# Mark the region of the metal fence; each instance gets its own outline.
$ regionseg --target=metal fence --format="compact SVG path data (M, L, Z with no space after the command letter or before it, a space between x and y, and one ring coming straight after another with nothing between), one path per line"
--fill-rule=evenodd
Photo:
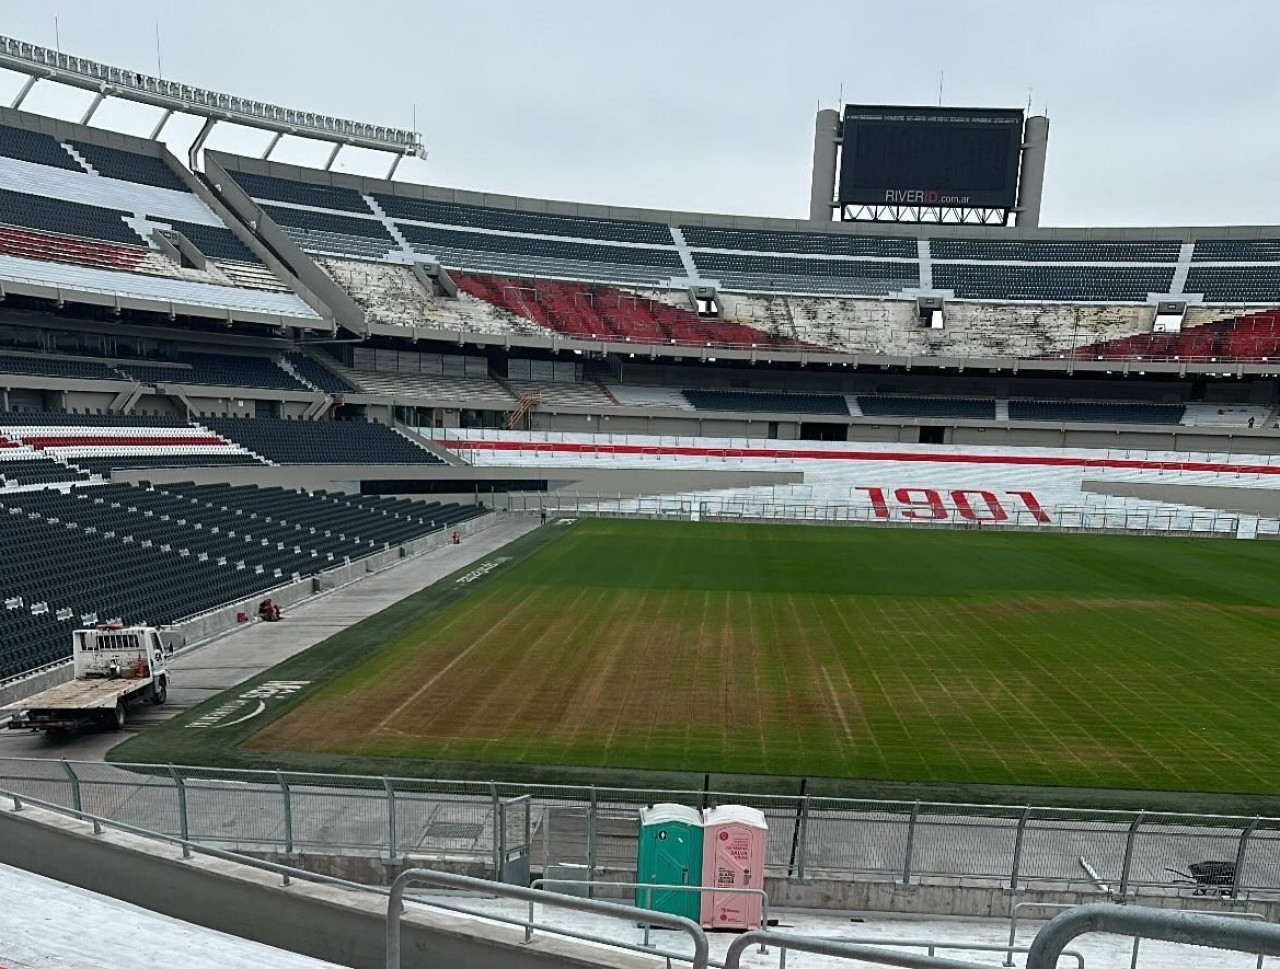
M855 799L701 791L558 786L17 759L0 759L0 788L203 844L243 851L369 853L396 860L411 858L436 865L466 863L496 876L551 865L579 865L585 876L615 881L635 870L639 808L667 800L696 806L739 802L761 808L769 821L767 874L784 879L868 879L908 883L961 878L1016 889L1036 886L1106 892L1120 898L1181 888L1189 892L1213 890L1173 873L1210 859L1235 865L1235 894L1280 893L1280 819Z
M1019 529L1062 532L1105 531L1142 534L1250 537L1280 535L1280 519L1246 516L1210 509L1178 509L1172 506L1136 509L1120 504L1050 505L1035 511L1009 510L1001 520L967 520L954 516L935 518L913 518L896 508L882 515L866 504L818 499L771 499L740 496L714 497L663 495L629 497L604 495L512 492L493 496L498 510L521 514L545 513L549 516L584 517L617 517L750 522L773 522L960 529Z

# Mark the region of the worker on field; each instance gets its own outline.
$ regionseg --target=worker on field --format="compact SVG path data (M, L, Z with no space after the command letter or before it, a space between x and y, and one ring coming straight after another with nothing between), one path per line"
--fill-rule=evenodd
M260 603L258 611L260 619L267 622L278 622L281 618L281 611L279 606L270 598L264 600Z

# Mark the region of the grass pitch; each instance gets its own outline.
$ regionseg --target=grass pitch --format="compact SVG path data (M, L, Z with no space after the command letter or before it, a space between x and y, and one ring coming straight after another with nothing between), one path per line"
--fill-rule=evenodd
M494 764L552 765L983 784L1275 794L1280 783L1280 546L1275 543L1048 534L584 520L522 560L504 566L450 606L398 621L386 640L346 651L329 679L244 742L243 749L276 758L289 751L340 756L344 765L368 757ZM361 625L342 636L357 641Z

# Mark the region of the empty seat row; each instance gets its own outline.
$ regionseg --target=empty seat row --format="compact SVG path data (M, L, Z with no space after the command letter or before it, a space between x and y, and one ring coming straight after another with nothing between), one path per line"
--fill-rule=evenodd
M203 423L218 434L275 463L330 464L438 464L440 459L393 429L382 424L351 421L294 421L275 419L205 418Z
M394 218L511 232L574 237L593 240L665 245L670 245L672 240L669 228L661 223L607 219L522 211L374 193L372 197L389 217Z

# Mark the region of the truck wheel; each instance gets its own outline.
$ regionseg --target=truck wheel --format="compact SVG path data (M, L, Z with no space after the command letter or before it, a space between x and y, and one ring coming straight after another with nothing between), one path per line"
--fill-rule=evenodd
M125 705L119 701L113 711L109 714L108 727L113 731L118 731L123 730L126 720L126 714Z
M163 705L167 699L167 677L159 677L153 684L150 698L152 703L156 705Z

